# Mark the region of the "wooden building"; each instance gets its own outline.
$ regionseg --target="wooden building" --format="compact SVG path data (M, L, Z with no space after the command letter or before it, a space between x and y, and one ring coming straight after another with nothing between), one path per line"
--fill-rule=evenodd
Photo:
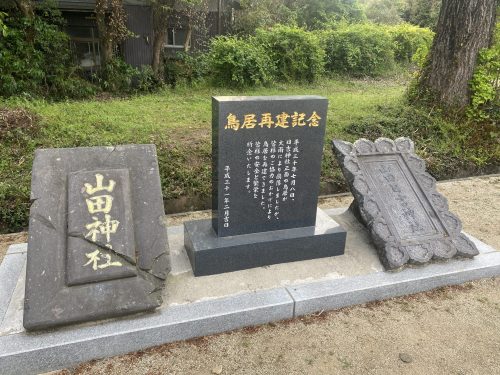
M66 31L70 37L77 62L80 66L91 71L98 68L100 64L100 51L98 33L94 11L95 7L95 0L58 0L58 6L67 22ZM152 10L148 0L124 0L124 6L127 16L127 27L135 35L121 43L119 51L127 64L137 67L151 64L152 59L153 33ZM190 43L194 50L202 48L204 40L224 32L224 17L229 8L227 0L209 0L206 22L205 33L194 32L191 36ZM172 55L176 52L183 49L187 33L183 21L182 11L175 11L167 30L167 42L165 47L167 55Z

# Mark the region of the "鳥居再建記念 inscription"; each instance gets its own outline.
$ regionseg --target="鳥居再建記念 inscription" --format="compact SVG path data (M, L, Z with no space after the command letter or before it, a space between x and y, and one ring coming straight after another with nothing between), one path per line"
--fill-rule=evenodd
M355 199L351 207L370 231L382 261L388 269L397 268L407 263L425 263L433 259L448 259L454 256L472 257L478 253L475 245L462 234L460 220L449 211L446 199L435 190L435 181L425 170L425 162L415 155L413 143L409 138L399 138L394 141L386 138L380 138L373 142L363 139L358 140L354 144L334 139L333 147Z
M213 97L213 104L213 178L213 226L219 237L311 226L315 224L323 141L326 125L327 100L321 97L306 96L302 97Z

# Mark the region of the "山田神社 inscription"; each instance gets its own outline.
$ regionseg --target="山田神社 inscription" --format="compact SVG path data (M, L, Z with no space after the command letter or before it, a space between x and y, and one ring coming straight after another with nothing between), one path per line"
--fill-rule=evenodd
M136 275L135 267L130 267L123 259L135 262L135 250L134 230L130 197L129 174L127 169L100 171L81 171L68 174L68 237L67 280L69 285Z
M446 259L456 256L472 257L478 253L474 244L462 233L460 220L449 211L446 199L435 190L435 181L425 170L425 162L415 155L413 142L407 138L399 138L394 141L384 138L379 138L374 143L362 138L353 144L338 140L333 141L333 147L355 199L351 207L370 231L381 259L387 268L396 268L408 263L425 263L433 259Z

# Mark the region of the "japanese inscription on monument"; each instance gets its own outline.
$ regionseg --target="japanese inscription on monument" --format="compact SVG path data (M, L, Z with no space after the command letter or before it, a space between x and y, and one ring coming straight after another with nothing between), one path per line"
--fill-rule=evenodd
M213 98L214 121L213 126L213 167L216 172L213 184L213 206L218 214L214 218L213 225L219 236L225 236L315 225L317 197L319 189L320 166L326 122L327 101L324 97L303 97L245 97L241 98L219 97Z
M129 174L127 169L115 169L117 170L80 171L69 174L68 183L68 239L67 280L70 285L93 281L105 280L136 275L136 270L122 261L122 257L135 262L134 228L131 213Z

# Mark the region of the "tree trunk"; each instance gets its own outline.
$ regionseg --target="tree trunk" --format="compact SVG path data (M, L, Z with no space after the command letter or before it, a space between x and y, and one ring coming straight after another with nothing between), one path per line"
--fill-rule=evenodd
M191 46L192 28L191 24L189 21L188 26L186 36L184 44L184 50L185 52L189 52Z
M438 20L435 39L431 48L427 64L424 68L419 83L419 92L428 93L441 106L454 109L461 110L468 106L470 101L470 93L469 82L472 77L480 49L490 46L495 22L496 0L443 0Z
M30 0L15 0L15 2L19 10L22 12L23 16L31 20L34 18L34 5L32 1Z
M153 51L152 68L157 78L160 78L161 73L160 69L162 65L161 62L161 53L165 44L166 35L166 28L162 28L154 31L154 35L153 46Z
M101 38L100 39L101 44L100 53L100 63L102 67L103 67L112 60L113 56L113 42L110 37L106 35Z

